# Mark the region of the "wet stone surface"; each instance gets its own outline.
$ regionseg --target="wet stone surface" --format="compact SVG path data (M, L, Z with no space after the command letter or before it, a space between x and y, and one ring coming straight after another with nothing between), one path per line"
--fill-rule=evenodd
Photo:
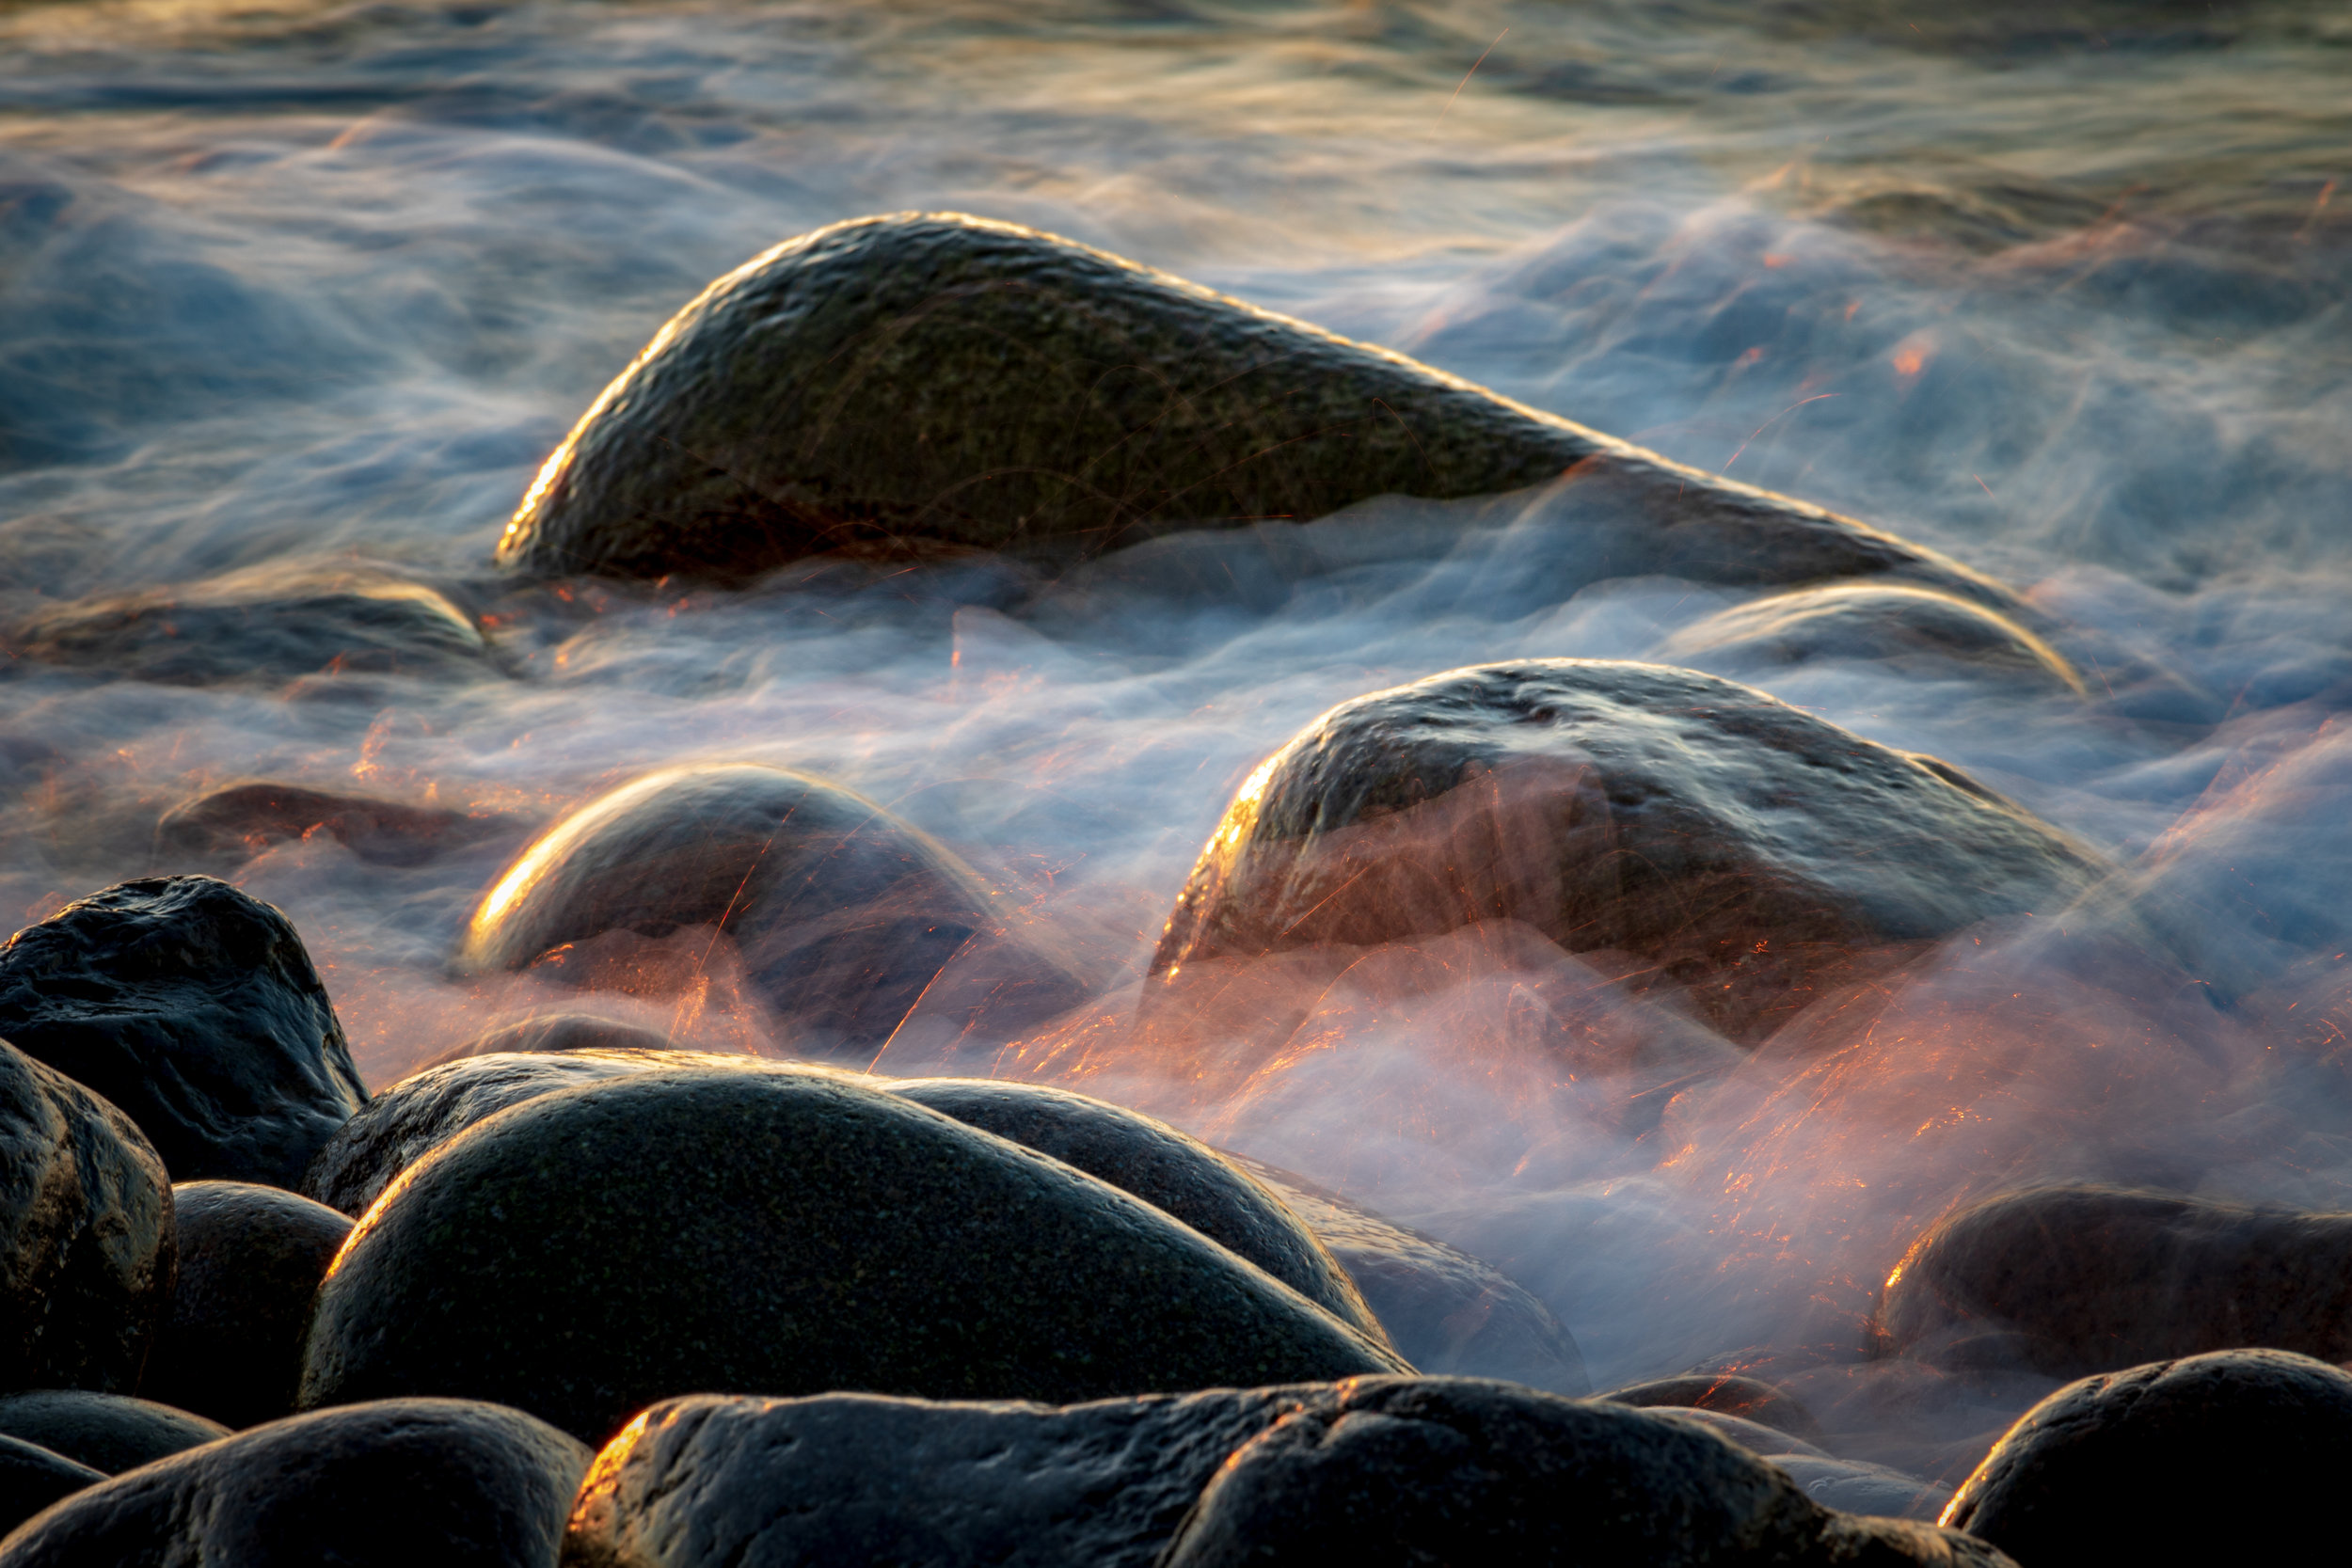
M13 1437L0 1435L0 1536L57 1500L105 1480L104 1473L65 1458L49 1449Z
M250 781L215 788L168 809L156 823L153 856L156 868L169 872L219 871L235 868L272 845L324 832L366 863L409 867L516 830L511 819L493 814L476 814L271 781Z
M228 1428L193 1413L148 1400L85 1390L49 1388L0 1397L0 1433L40 1446L108 1475L119 1473L227 1435Z
M1947 593L1891 584L1837 584L1768 596L1732 607L1679 630L1661 643L1654 654L1660 662L1729 674L1769 672L1778 667L1836 660L1868 661L1882 668L1927 679L1978 678L2082 697L2084 681L2062 656L2026 626L1992 609Z

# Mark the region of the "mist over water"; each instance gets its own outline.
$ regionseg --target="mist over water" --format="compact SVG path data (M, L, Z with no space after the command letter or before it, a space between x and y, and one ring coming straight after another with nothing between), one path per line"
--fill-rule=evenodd
M1931 24L1885 6L902 4L36 6L0 11L0 613L294 562L376 562L449 591L491 644L477 679L344 673L170 686L14 656L0 669L0 909L21 925L153 863L156 816L209 786L262 777L482 813L481 840L415 866L370 863L325 832L268 848L234 875L303 931L373 1085L516 1013L580 998L538 977L452 980L443 964L483 888L556 815L647 768L696 758L769 761L840 780L967 856L1102 992L1079 1016L956 1068L1071 1082L1308 1176L1497 1261L1555 1307L1603 1386L1764 1348L1853 1353L1872 1292L1918 1230L1954 1202L2041 1176L2141 1181L2245 1200L2352 1207L2351 914L2352 480L2352 22L2332 7L1997 6ZM1594 580L1539 507L1380 501L1270 539L1324 552L1322 571L1250 577L1248 535L1169 540L1050 586L1007 562L792 569L744 594L505 582L489 551L539 461L649 335L710 278L819 223L914 207L1031 222L1428 362L1676 458L1863 516L2015 584L2090 695L1852 660L1725 672L1876 740L1945 757L2113 857L2123 871L2090 905L1974 929L1900 972L1824 1000L1751 1053L1524 930L1482 929L1366 956L1336 979L1258 966L1256 1056L1200 1070L1194 1045L1132 1021L1160 922L1233 789L1270 751L1334 703L1468 663L1550 655L1634 658L1748 594L1664 577ZM790 1053L794 1032L719 956L684 995L594 1001L699 1044ZM1882 1390L1843 1416L1954 1438L2004 1420L2038 1390ZM909 1045L878 1070L932 1066Z

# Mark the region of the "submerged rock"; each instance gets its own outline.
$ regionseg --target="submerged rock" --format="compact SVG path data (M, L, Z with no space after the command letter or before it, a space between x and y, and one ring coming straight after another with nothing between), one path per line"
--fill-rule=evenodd
M229 1435L229 1428L190 1412L146 1400L82 1389L42 1389L0 1397L0 1433L32 1443L111 1476Z
M153 855L156 865L179 871L235 867L276 843L325 832L339 841L358 859L373 864L415 866L513 830L512 819L500 816L415 805L376 798L266 781L254 781L221 786L167 810L156 825Z
M1599 1396L1611 1402L1639 1408L1681 1407L1705 1410L1740 1418L1783 1432L1805 1444L1820 1444L1826 1439L1820 1423L1802 1402L1768 1382L1744 1375L1695 1373L1625 1386Z
M2084 682L2064 657L2034 633L2001 613L1949 593L1885 583L1840 583L1759 598L1722 610L1671 635L1656 650L1661 662L1734 674L1820 661L1863 660L1925 678L1986 677L2084 696Z
M660 1031L592 1013L564 1011L537 1014L482 1033L422 1066L419 1071L471 1057L511 1053L558 1053L596 1050L668 1050L672 1037Z
M1238 1257L1104 1181L904 1100L818 1073L737 1069L658 1070L548 1094L483 1122L421 1163L368 1213L319 1294L301 1386L304 1406L437 1391L512 1402L598 1442L652 1401L694 1391L793 1393L851 1388L934 1397L1067 1400L1399 1370L1401 1360Z
M2338 1501L2343 1454L2352 1448L2352 1377L2337 1367L2280 1350L2234 1350L2153 1364L2083 1379L2049 1395L2017 1422L1959 1490L1942 1515L1943 1522L1991 1542L2027 1566L2103 1562L2291 1563L2325 1555L2342 1527Z
M0 1536L58 1500L106 1480L104 1473L65 1458L38 1445L11 1437L0 1436Z
M135 1383L170 1297L175 1258L171 1196L162 1161L128 1117L106 1101L0 1039L0 1386L127 1389Z
M1179 530L1318 516L1379 494L1464 498L1541 485L1570 470L1597 522L1629 525L1651 559L1673 559L1714 581L1788 582L1889 572L2002 601L2005 591L1943 557L1840 516L1693 470L1378 348L1359 344L1048 233L954 214L907 214L841 222L785 243L714 283L677 314L589 410L540 472L499 546L501 562L536 573L744 578L800 557L859 546L1019 548L1066 560Z
M76 1495L0 1543L0 1568L179 1568L184 1564L234 1564L236 1568L515 1568L555 1563L566 1510L591 1456L581 1445L516 1410L454 1400L404 1400L330 1410L277 1421L140 1469Z
M1517 919L1574 952L1614 951L1645 987L1678 987L1701 1017L1734 1039L1760 1039L1831 978L1851 978L1875 952L1899 951L1991 917L2061 909L2108 869L2092 852L1942 762L1884 747L1744 687L1692 672L1613 660L1546 659L1474 666L1356 699L1327 712L1262 765L1238 792L1179 896L1151 969L1162 996L1199 960L1323 944L1364 945L1442 933L1478 921Z
M80 900L0 945L0 1037L103 1095L133 1118L178 1181L219 1178L294 1187L317 1148L366 1099L340 1024L300 939L281 912L209 876L182 876L126 881Z
M593 983L597 939L662 938L684 928L708 927L733 940L758 989L797 1025L808 1048L871 1051L888 1039L918 1005L961 1030L983 1019L1009 1029L1077 1005L1086 990L1050 957L1032 951L1007 928L1012 912L953 853L866 798L822 780L774 767L742 764L673 768L638 779L574 811L525 851L483 897L455 958L466 974L525 968Z

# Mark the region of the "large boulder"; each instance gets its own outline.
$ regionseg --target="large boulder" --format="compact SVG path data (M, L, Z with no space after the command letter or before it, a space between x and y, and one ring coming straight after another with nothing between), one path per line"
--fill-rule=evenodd
M1866 661L1899 673L1925 678L1972 678L2077 696L2086 695L2083 681L2065 657L2016 619L1947 592L1891 583L1836 583L1762 597L1717 612L1674 633L1657 647L1660 661L1733 675L1826 661Z
M147 1400L82 1389L41 1389L0 1397L0 1434L35 1444L108 1475L125 1471L229 1435L227 1427L194 1414Z
M1876 1313L1878 1333L1886 1349L1956 1366L2019 1365L2063 1379L2248 1345L2291 1350L2329 1361L2352 1360L2352 1214L2248 1207L2180 1196L2096 1185L2040 1187L1994 1196L1945 1218L1920 1236L1889 1276Z
M274 1422L151 1465L80 1493L24 1524L0 1544L0 1568L178 1568L189 1564L234 1564L238 1568L554 1568L567 1508L591 1457L583 1446L516 1410L454 1400L404 1400L326 1411Z
M2088 1377L2050 1394L2015 1424L1950 1500L1941 1522L1992 1542L2028 1568L2095 1562L2284 1563L2324 1556L2340 1525L2335 1503L2345 1451L2352 1451L2352 1377L2337 1367L2283 1351L2237 1349Z
M173 806L157 820L152 859L157 867L182 871L234 868L275 844L324 832L370 864L414 866L513 830L513 819L498 814L420 805L354 793L325 790L275 781L247 781L214 788Z
M171 1196L162 1161L127 1117L96 1094L0 1040L0 1387L77 1387L128 1389L135 1385L170 1297L176 1258Z
M798 1043L810 1050L844 1049L869 1057L920 1004L957 1033L985 1022L1008 1030L1079 1003L1087 991L1063 967L1008 929L1012 913L955 854L867 799L819 778L761 764L671 768L633 781L576 809L528 848L485 893L464 936L455 965L463 974L521 969L596 984L599 949L705 927L733 941L757 988L796 1027Z
M931 544L1078 558L1176 530L1318 516L1381 494L1461 498L1541 485L1570 470L1597 529L1625 532L1618 572L1677 569L1719 580L1783 583L1889 572L2002 601L2006 592L1943 557L1847 519L1685 467L1389 352L1351 341L1099 251L1018 226L949 214L904 214L839 223L785 243L714 283L675 316L596 402L538 475L499 545L501 562L534 573L742 579L796 558L852 546Z
M0 1536L61 1498L105 1481L105 1474L33 1443L0 1435Z
M17 933L0 950L0 1037L102 1095L131 1116L178 1181L219 1178L293 1187L319 1147L366 1099L341 1026L303 943L283 913L211 877L179 876L130 881L101 891Z
M1403 1361L1234 1254L1104 1181L904 1100L820 1074L738 1068L661 1069L542 1096L484 1121L417 1165L370 1211L318 1295L301 1386L305 1407L424 1392L509 1402L597 1442L652 1401L693 1391L798 1393L848 1388L933 1397L1071 1400L1404 1370Z
M1259 767L1235 796L1179 896L1151 967L1156 1001L1204 962L1322 944L1360 945L1426 937L1482 921L1521 921L1573 952L1615 952L1636 984L1677 988L1700 1016L1735 1039L1761 1038L1833 977L1852 978L1874 953L1898 954L1990 917L2060 910L2108 869L2094 853L1943 762L1880 745L1740 685L1688 671L1618 661L1544 659L1473 666L1355 699L1326 713Z

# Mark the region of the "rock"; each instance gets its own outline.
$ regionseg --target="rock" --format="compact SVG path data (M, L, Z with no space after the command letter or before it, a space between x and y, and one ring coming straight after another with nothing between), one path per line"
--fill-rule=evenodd
M732 939L760 991L796 1024L807 1051L849 1050L870 1057L920 1003L967 1030L983 1018L1009 1030L1078 1004L1087 990L1050 957L1031 951L1006 927L1010 912L949 850L862 796L803 773L747 764L678 767L640 778L574 811L526 850L497 880L477 908L455 959L461 974L521 969L594 983L597 941L664 938L683 928L707 927ZM969 986L957 976L967 964L978 965ZM1003 961L984 962L982 949L994 949Z
M2028 1566L2081 1562L2290 1562L2305 1560L2339 1528L2336 1503L2342 1455L2352 1443L2352 1377L2334 1366L2281 1350L2236 1350L2160 1362L2079 1380L2048 1396L2019 1420L1959 1490L1942 1515L1944 1523L1985 1539Z
M325 672L467 680L503 673L475 622L442 591L388 570L344 562L280 562L188 584L76 601L40 610L13 628L10 645L21 657L164 684L199 686L255 679L276 681Z
M1573 471L1579 504L1633 535L1628 560L1672 558L1711 580L1778 582L1890 573L2007 602L2007 592L1943 557L1842 517L1691 469L1385 351L1344 340L1083 245L1013 225L946 214L905 214L840 223L787 242L716 282L681 311L593 405L542 469L499 545L500 562L532 573L743 579L797 558L853 546L1018 549L1053 558L1082 557L1180 529L1315 517L1383 493L1443 499L1520 490Z
M1141 1199L1235 1252L1337 1317L1379 1340L1388 1337L1349 1275L1279 1196L1217 1152L1163 1122L1098 1100L1045 1085L971 1079L888 1081L875 1085L956 1119L1052 1156Z
M2084 683L2065 658L2026 627L1991 609L1946 592L1883 583L1839 583L1763 597L1720 611L1671 635L1656 650L1659 661L1732 674L1827 660L1865 660L1923 678L1984 677L2085 696Z
M293 1187L318 1148L366 1098L339 1022L299 937L280 911L207 876L135 879L101 891L15 934L0 950L0 1037L105 1097L131 1117L179 1181L220 1178Z
M288 1191L239 1182L202 1181L175 1186L173 1194L178 1239L178 1280L170 1309L140 1386L143 1395L237 1429L291 1415L312 1297L352 1226L349 1217Z
M488 1030L423 1065L420 1071L470 1057L512 1053L556 1053L593 1050L668 1050L672 1037L658 1030L585 1012L564 1011L533 1015L517 1022Z
M1053 1402L1404 1370L1400 1360L1248 1262L1138 1200L1075 1169L903 1100L832 1077L776 1069L663 1069L545 1095L480 1124L421 1163L367 1215L318 1295L299 1399L305 1407L428 1391L510 1402L598 1442L648 1402L688 1392L868 1390L939 1398L1020 1398Z
M276 782L255 781L223 786L184 801L165 813L156 825L153 856L157 867L182 871L234 868L278 841L305 839L314 832L328 833L364 863L398 866L418 865L512 830L513 820L499 815L419 806L360 795L320 790Z
M0 1397L0 1434L38 1445L74 1462L112 1476L228 1435L228 1428L192 1413L142 1399L80 1389L41 1389Z
M103 1473L67 1459L44 1448L11 1437L0 1436L0 1536L56 1501L107 1479Z
M1615 952L1638 985L1677 987L1698 1015L1734 1040L1758 1040L1830 981L1860 977L1876 954L1894 956L1987 918L2062 909L2108 869L2093 853L1942 762L1883 747L1747 688L1692 672L1610 660L1544 659L1474 666L1356 699L1326 713L1261 766L1238 792L1179 896L1151 967L1156 1003L1172 998L1184 971L1211 959L1325 944L1361 945L1427 937L1480 921L1519 920L1573 952Z
M234 1564L236 1568L519 1568L555 1563L565 1513L591 1456L575 1441L516 1410L454 1400L404 1400L329 1410L273 1422L127 1474L73 1497L0 1542L0 1568L178 1568L183 1564Z
M1698 1373L1648 1381L1623 1386L1599 1396L1611 1402L1636 1407L1689 1407L1735 1416L1783 1432L1807 1444L1820 1444L1826 1437L1819 1422L1803 1402L1768 1382L1744 1375Z
M171 1196L162 1161L126 1116L100 1097L0 1039L0 1386L73 1386L114 1389L134 1387L170 1298L175 1258Z
M2019 1365L2058 1379L2252 1344L2295 1351L2330 1361L2352 1359L2352 1214L2249 1208L2151 1192L2086 1185L2043 1187L1999 1196L1963 1210L1925 1231L1889 1276L1875 1320L1884 1348L1958 1369Z
M1812 1501L1842 1513L1880 1517L1935 1521L1953 1495L1947 1488L1882 1465L1796 1453L1774 1453L1760 1456L1788 1476Z
M1569 1396L1586 1395L1592 1389L1580 1347L1544 1302L1491 1265L1431 1238L1378 1217L1302 1177L1228 1151L1225 1157L1265 1186L1300 1218L1347 1271L1401 1354L1428 1374L1499 1378Z

